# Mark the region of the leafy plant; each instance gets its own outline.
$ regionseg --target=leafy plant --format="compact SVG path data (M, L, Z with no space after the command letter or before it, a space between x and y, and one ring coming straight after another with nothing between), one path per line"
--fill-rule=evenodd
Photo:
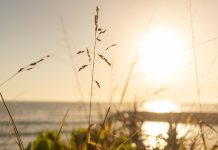
M65 142L60 142L59 137L59 135L57 140L56 138L58 134L57 132L51 131L46 131L44 132L39 135L38 136L33 142L29 143L29 145L28 145L26 150L55 150L53 149L58 150L69 150L69 148L63 143ZM55 140L57 141L55 142L57 143L53 144Z
M110 126L107 122L105 125L104 129L99 128L96 124L95 128L92 124L89 129L85 128L81 128L72 130L70 137L69 143L64 143L66 142L61 141L61 138L55 139L57 136L58 132L52 131L47 131L43 132L39 135L37 137L34 141L29 143L26 149L27 150L134 150L137 148L132 147L132 143L131 139L127 135L123 133L119 135L119 137L116 136L112 134L110 130L106 130L106 128L109 129L105 126ZM56 142L54 146L53 144L55 140L56 139ZM88 143L87 145L87 141L89 141Z

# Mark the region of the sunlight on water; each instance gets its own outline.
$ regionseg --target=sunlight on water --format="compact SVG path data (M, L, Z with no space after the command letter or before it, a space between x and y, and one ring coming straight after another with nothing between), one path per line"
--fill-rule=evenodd
M169 124L164 122L149 122L147 121L143 123L142 128L143 134L144 132L146 136L147 136L144 141L145 145L151 145L149 146L154 147L158 146L158 144L163 145L165 145L166 142L163 140L161 139L163 138L167 138L167 133L169 126ZM160 136L160 140L159 138Z
M163 113L166 112L179 112L180 110L179 106L176 104L170 101L162 100L154 100L156 101L152 101L144 104L143 107L146 111L153 112Z
M168 137L167 133L169 128L169 124L165 122L153 122L145 121L142 126L142 130L144 134L145 132L145 142L144 140L145 145L149 145L154 148L154 147L161 146L159 147L164 146L166 145L166 141L163 139L167 139ZM144 110L152 112L164 113L167 112L179 112L180 110L179 106L174 103L170 101L162 100L158 100L150 102L144 104L143 106ZM179 136L183 136L186 132L187 128L183 129L184 128L182 125L178 125L177 128L178 131L179 129Z

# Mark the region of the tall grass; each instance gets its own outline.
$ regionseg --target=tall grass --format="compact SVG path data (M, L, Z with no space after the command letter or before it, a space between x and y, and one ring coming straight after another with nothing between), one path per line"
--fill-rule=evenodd
M91 123L91 118L92 110L92 106L93 90L94 75L95 69L95 64L96 48L97 39L98 23L98 19L99 9L100 8L96 7L95 23L95 30L94 41L93 56L92 64L91 77L91 84L90 93L89 108L89 119L88 117L89 121L88 120L90 126Z
M99 132L95 146L96 149L99 141L99 139L100 137L103 129L105 125L107 117L108 117L110 110L110 106L107 111L103 122L101 126L100 132Z
M54 149L55 150L55 146L57 142L57 141L59 138L63 127L66 119L70 110L70 108L68 108L64 115L64 116L60 124L60 126L56 137L55 138L54 143L53 141L53 146L52 146Z
M80 100L84 105L84 107L83 107L85 111L87 111L86 108L85 104L84 103L84 97L81 86L79 79L78 74L74 66L74 59L73 55L71 51L72 51L72 47L69 40L68 35L68 34L67 30L65 26L64 20L61 16L61 23L62 31L64 38L64 40L67 50L71 63L72 68L74 77L76 82L76 85L78 89L78 91L80 95Z
M0 87L4 85L9 81L21 73L26 71L30 71L30 70L34 69L34 67L46 59L50 57L50 55L48 55L44 57L32 63L31 63L28 65L21 68L7 79L4 81L0 83Z
M86 50L82 50L77 52L78 55L86 53L88 60L89 64L84 64L80 67L78 71L81 71L89 66L91 66L91 73L90 90L89 103L88 126L92 125L91 124L92 108L93 94L94 84L96 84L98 88L101 88L101 85L99 81L95 79L95 77L96 63L99 59L103 61L109 66L113 65L109 62L109 61L104 55L109 49L117 45L118 44L113 44L107 47L103 52L99 53L97 51L97 46L98 42L102 42L101 35L106 33L106 29L102 29L99 25L99 9L97 5L96 9L96 13L94 17L94 22L95 26L94 31L94 41L93 50L93 54L91 57L90 52L90 51L87 47Z
M24 150L23 142L22 142L19 132L17 128L14 120L8 107L6 103L5 102L5 101L1 92L0 91L0 95L5 108L6 108L8 114L10 118L11 122L13 126L13 129L15 133L17 140L16 141L20 149L20 150Z
M88 124L87 136L86 134L88 149L90 145L96 149L103 148L99 141L103 130L109 135L113 135L116 139L116 136L109 131L106 131L105 130L104 127L107 122L107 120L110 110L110 105L107 111L102 124L101 123L100 131L98 132L96 141L94 143L91 139L91 129L93 126L92 122L91 124L92 108L93 95L94 83L99 88L101 88L101 85L99 81L95 79L96 61L97 63L98 59L103 60L107 65L111 66L111 64L108 60L103 54L109 49L117 44L113 44L106 48L103 53L97 53L97 43L102 41L100 35L105 33L106 31L99 27L99 9L100 8L96 7L95 21L94 38L93 55L91 56L88 47L86 50L78 51L77 54L81 54L86 53L89 63L90 64L85 64L80 67L77 71L81 71L89 66L91 67L91 71L90 94L89 101ZM191 30L192 41L192 45L194 56L195 74L197 94L197 99L199 103L200 107L200 113L202 113L201 102L201 98L198 68L197 53L197 49L194 32L192 12L192 7L191 0L189 0L189 10ZM114 148L115 139L111 145L113 145L107 149L122 149L125 144L132 140L133 137L137 135L141 131L141 127L137 128L136 119L133 115L126 120L125 115L122 123L126 125L129 121L132 127L127 127L131 132L127 138L123 140L121 137L122 143L118 144L116 148ZM173 150L180 148L177 142L177 138L176 127L174 129L172 126L172 122L169 121L170 127L168 135L170 137L166 141L168 142L168 146L164 149L173 149L170 146L174 146ZM0 94L1 98L9 116L17 139L17 143L20 149L21 150L25 150L19 133L14 120L8 107L6 104L4 99L1 93ZM122 104L125 98L131 77L135 64L135 62L131 64L129 72L125 81L125 84L121 96L118 108L120 110ZM6 80L0 84L0 87L16 76L22 72L31 70L36 65L45 59L50 56L49 55L20 69L14 74ZM61 122L59 129L57 134L53 142L53 149L55 149L55 146L58 141L60 135L65 121L67 116L69 112L68 108ZM201 122L199 122L201 136L203 143L204 149L207 150L207 146L202 126L207 123ZM71 48L64 25L62 20L64 36L65 34L65 40L69 53L71 50ZM79 82L77 74L74 69L74 73L81 97L83 99L82 91ZM161 89L154 92L154 94L160 92L165 89ZM135 108L135 115L137 115L137 111ZM72 54L70 54L71 59L72 61ZM218 132L217 131L211 127L214 131ZM216 38L210 39L215 40ZM134 128L134 130L130 129ZM112 100L112 95L111 98ZM177 126L177 121L176 124Z
M125 83L121 96L118 109L120 110L121 106L122 105L126 94L130 79L131 79L131 77L134 67L136 63L134 62L133 62L130 67L130 69L127 77Z
M199 77L198 68L197 55L197 51L195 41L194 29L193 24L192 8L192 0L189 0L189 14L190 20L191 32L192 40L192 44L194 59L195 76L196 82L197 98L197 99L199 103L200 111L200 113L202 113L201 102L201 95L200 90ZM207 150L207 146L203 131L201 120L199 123L201 135L204 147L205 150Z
M4 85L9 81L21 73L25 71L29 71L33 69L34 69L34 67L46 59L50 57L50 55L48 55L44 57L32 63L31 63L28 65L21 68L11 76L7 79L1 83L0 82L0 87ZM17 139L16 142L18 145L20 149L20 150L24 150L23 141L22 143L21 137L17 128L15 122L7 105L5 101L1 92L0 93L1 99L4 105L4 107L5 107L10 118L11 122L13 126L13 129L15 133Z

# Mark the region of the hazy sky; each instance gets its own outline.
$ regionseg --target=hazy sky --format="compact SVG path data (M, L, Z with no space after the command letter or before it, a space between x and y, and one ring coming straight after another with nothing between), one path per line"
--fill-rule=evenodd
M6 99L17 100L64 100L78 101L80 97L74 76L73 68L78 72L79 79L83 91L84 99L88 99L90 92L90 68L87 68L80 72L78 71L79 67L88 63L86 56L77 56L76 51L83 50L86 48L93 49L94 35L94 23L95 7L98 5L100 9L99 24L103 29L107 29L107 33L102 36L102 41L97 44L97 51L100 52L108 46L112 44L119 44L104 55L111 62L113 67L109 67L105 62L99 60L96 64L96 70L95 79L99 81L101 85L101 90L94 86L94 99L107 101L114 90L113 101L117 101L119 99L133 59L137 59L139 63L144 55L152 61L144 61L148 64L154 65L149 62L159 62L163 63L162 72L159 72L160 80L148 75L154 70L149 70L147 75L144 66L136 64L133 71L126 97L127 100L165 99L177 102L194 102L196 98L196 85L195 78L191 31L189 13L189 0L183 0L100 0L36 0L22 0L18 1L8 0L0 0L0 61L1 72L0 81L2 82L15 73L18 69L27 65L49 54L52 57L39 64L32 70L20 74L0 88ZM193 25L196 45L199 45L196 51L202 102L218 102L217 97L218 71L216 58L218 54L218 49L217 40L213 40L203 43L218 36L218 12L217 8L218 4L218 0L192 0L192 9ZM143 39L150 31L154 32L161 28L164 32L170 30L175 31L179 39L182 39L183 44L178 48L184 50L184 60L175 73L170 76L167 80L161 80L163 76L167 76L163 70L169 71L164 64L169 58L165 56L167 49L155 53L154 58L150 58L150 53L143 53L141 47ZM72 65L68 49L66 45L61 18L63 19L71 49L74 65ZM171 42L178 46L181 42L174 41L174 38L170 39L171 31L169 31L169 37L168 42ZM153 95L155 91L162 88L167 88L158 95ZM154 45L161 45L159 40L153 40ZM175 49L175 54L178 54L177 49ZM175 64L172 60L171 64Z

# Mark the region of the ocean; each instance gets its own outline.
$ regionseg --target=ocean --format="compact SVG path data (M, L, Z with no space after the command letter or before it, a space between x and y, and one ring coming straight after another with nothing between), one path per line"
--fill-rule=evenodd
M77 103L55 102L13 102L9 101L7 104L15 121L23 142L25 147L26 147L29 142L34 140L38 134L43 131L50 130L59 130L61 120L69 107L70 111L68 115L63 128L62 133L65 133L63 138L69 138L67 137L73 128L74 129L84 127L88 127L88 113L89 103ZM14 150L19 149L15 141L16 138L14 134L12 125L9 117L2 103L0 103L0 150ZM110 104L104 103L92 103L92 115L91 119L92 123L100 123L103 119L106 112ZM212 132L207 129L208 140L210 141L210 145L214 145L218 140L216 141L218 137L217 133ZM205 112L216 112L218 105L204 105L203 110ZM196 111L199 109L196 107L191 107L191 105L184 105L181 107L183 111ZM133 108L131 104L124 104L122 108L125 110L132 110ZM112 111L114 110L117 105L113 104ZM216 129L218 129L218 126L212 126ZM210 138L213 138L212 143Z
M6 102L12 115L20 134L25 147L27 146L29 142L35 139L37 135L43 131L49 130L53 130L57 131L60 127L60 123L62 120L68 108L70 108L70 112L69 112L62 130L62 133L66 133L66 135L70 133L72 129L75 129L83 127L88 127L88 115L89 103L78 103L56 102L14 102L8 101L10 102ZM0 150L14 150L19 149L15 141L16 137L15 137L12 125L9 117L6 110L3 105L3 103L0 103ZM91 123L97 123L104 120L103 118L110 104L104 103L92 103L92 112ZM130 109L129 105L123 106Z

